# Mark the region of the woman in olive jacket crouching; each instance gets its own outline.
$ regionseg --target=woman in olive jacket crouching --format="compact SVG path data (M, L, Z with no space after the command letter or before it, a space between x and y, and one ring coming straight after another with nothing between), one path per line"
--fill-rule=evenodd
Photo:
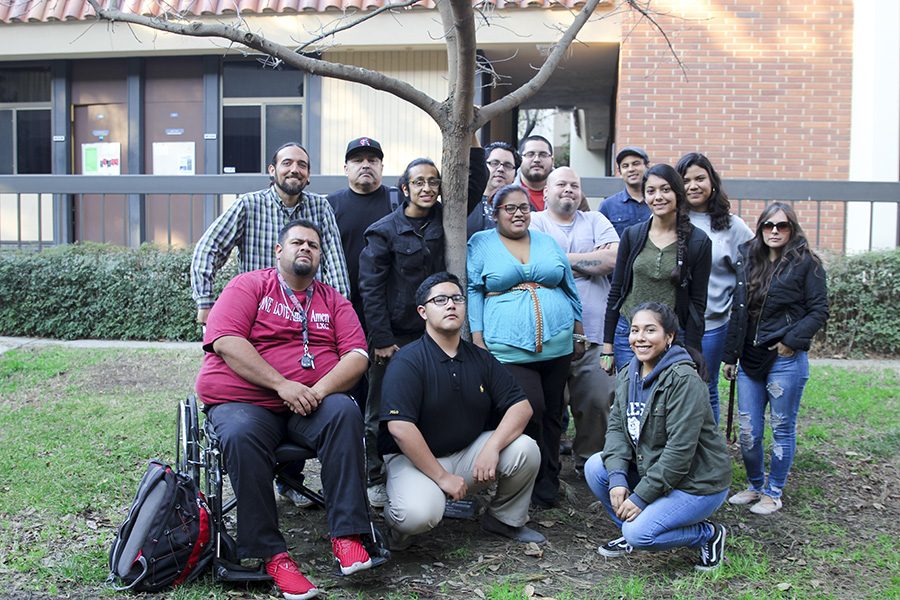
M597 552L608 557L619 557L636 549L661 550L684 546L699 547L701 554L696 570L709 571L721 565L726 533L724 526L707 520L725 501L731 480L731 463L724 440L716 425L709 402L708 387L696 371L694 362L683 346L673 345L679 321L668 305L649 302L638 305L630 321L629 342L635 356L617 376L615 400L610 412L604 450L590 458L585 466L585 479L623 534L599 547Z

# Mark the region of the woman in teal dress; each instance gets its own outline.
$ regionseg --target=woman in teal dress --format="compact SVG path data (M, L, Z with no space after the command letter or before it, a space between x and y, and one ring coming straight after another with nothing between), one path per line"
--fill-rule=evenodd
M581 314L581 304L566 255L551 236L529 229L531 208L526 190L517 185L509 185L497 190L492 201L492 212L498 228L477 233L469 240L467 266L469 301L469 321L474 343L489 350L513 375L524 389L533 409L533 418L525 432L536 440L541 451L541 465L532 496L533 505L551 508L559 503L559 444L562 431L563 391L571 360L585 351Z

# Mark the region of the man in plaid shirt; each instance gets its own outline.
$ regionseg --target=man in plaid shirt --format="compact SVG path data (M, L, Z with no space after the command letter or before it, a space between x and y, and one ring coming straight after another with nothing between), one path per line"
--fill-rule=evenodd
M309 157L307 152L298 142L288 142L276 151L267 170L273 182L269 188L243 195L210 226L195 247L191 267L191 280L192 294L198 308L197 321L204 324L215 300L213 293L213 279L235 246L239 247L240 271L244 272L273 267L275 263L274 249L279 231L287 222L297 219L307 219L318 225L322 232L322 264L318 278L350 299L349 278L339 232L332 209L325 196L303 191L309 181Z

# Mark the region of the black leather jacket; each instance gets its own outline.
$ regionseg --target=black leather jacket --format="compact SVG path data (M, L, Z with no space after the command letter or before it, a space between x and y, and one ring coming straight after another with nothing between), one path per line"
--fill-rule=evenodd
M739 258L735 264L737 279L723 360L724 364L735 364L742 354L747 336L752 336L754 346L772 346L779 341L796 351L808 351L813 337L828 319L828 306L825 268L806 252L799 261L780 260L765 297L759 318L753 323L749 323L748 308L748 282L750 271L749 253L752 240L741 246ZM785 254L791 249L807 246L806 240L795 240L784 249Z
M700 229L692 225L681 272L681 280L676 292L676 306L672 307L678 318L680 326L684 329L686 345L699 351L702 349L702 339L705 328L705 313L708 291L708 284L711 267L711 252L712 244L708 236ZM651 219L642 223L626 228L621 238L605 316L604 343L612 343L621 308L632 287L633 267L634 261L643 249L649 236Z

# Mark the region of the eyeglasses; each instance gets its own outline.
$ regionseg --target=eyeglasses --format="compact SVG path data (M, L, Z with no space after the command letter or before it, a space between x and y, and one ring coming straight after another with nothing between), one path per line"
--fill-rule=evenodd
M450 300L456 305L461 305L466 303L466 297L462 294L455 294L450 296L446 295L438 295L425 301L425 304L431 302L435 304L435 306L441 307L446 305Z
M497 207L497 210L501 210L505 211L508 215L513 216L517 211L521 211L524 214L529 214L531 211L531 205L527 203L517 205L513 204L507 204Z
M426 185L432 189L436 189L440 188L442 181L440 178L430 178L426 179L420 178L410 181L409 184L411 187L420 188L424 188Z
M773 230L784 231L791 231L792 227L791 223L787 221L781 221L776 223L771 221L767 221L762 224L762 230L765 232L772 232Z
M530 151L523 154L523 158L530 160L537 157L543 160L549 159L552 155L550 153L543 151L538 152Z
M492 169L496 169L501 168L505 170L510 171L515 169L515 164L508 162L502 162L498 160L491 160L487 161L487 165Z

